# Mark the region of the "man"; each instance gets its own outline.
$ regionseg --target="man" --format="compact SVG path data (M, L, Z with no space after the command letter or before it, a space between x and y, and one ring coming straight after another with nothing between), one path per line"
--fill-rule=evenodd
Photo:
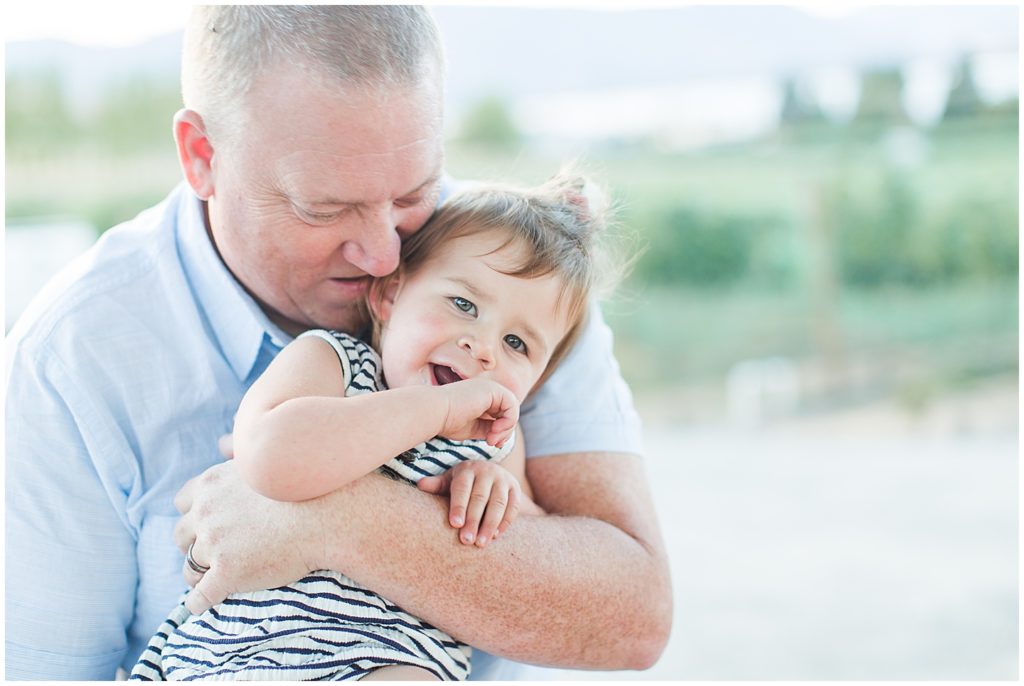
M7 678L110 679L118 665L128 669L180 593L183 551L202 573L185 564L190 609L200 612L232 592L282 585L318 568L336 568L475 647L474 678L508 677L485 651L520 661L569 667L644 668L663 650L671 620L671 596L664 552L642 474L635 416L610 351L610 335L596 312L576 351L523 412L530 478L538 503L555 516L524 518L500 542L483 548L459 544L445 523L443 500L372 474L322 499L294 504L273 502L250 492L217 453L216 437L229 432L238 400L283 345L304 328L321 327L353 331L361 324L357 308L370 280L396 268L400 239L421 227L437 202L442 184L442 57L436 28L425 10L406 7L225 7L197 8L186 31L183 67L183 104L173 124L185 185L134 220L107 233L92 250L47 287L8 337L7 492Z

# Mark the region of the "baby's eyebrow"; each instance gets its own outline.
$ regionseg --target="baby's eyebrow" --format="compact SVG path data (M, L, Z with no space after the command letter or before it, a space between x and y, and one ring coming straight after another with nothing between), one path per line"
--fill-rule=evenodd
M469 281L461 277L450 277L449 281L466 289L475 298L487 302L493 301L493 298L488 294L482 291Z
M540 334L537 329L525 321L522 321L519 325L523 335L528 343L532 346L539 348L539 352L543 355L547 353L548 348L544 338ZM494 298L487 293L479 289L469 281L461 277L453 276L447 280L467 290L474 299L480 302L486 303L493 302Z
M530 324L523 322L521 326L528 341L533 345L540 348L539 352L543 355L547 352L547 347L544 340L534 328Z

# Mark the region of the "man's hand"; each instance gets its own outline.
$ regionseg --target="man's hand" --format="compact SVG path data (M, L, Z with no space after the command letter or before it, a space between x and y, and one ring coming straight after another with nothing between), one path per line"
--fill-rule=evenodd
M500 446L512 435L519 417L519 402L511 391L490 379L477 377L437 387L442 392L447 403L446 417L439 435L452 440L464 440L471 439L486 440L489 445Z
M513 474L499 464L481 460L471 460L460 463L439 476L425 477L418 482L418 487L427 493L450 496L449 523L453 528L460 529L460 539L462 543L469 545L474 543L481 547L503 534L518 516L524 497L520 484Z
M305 503L288 503L271 500L252 491L240 478L232 461L215 466L185 484L175 497L175 505L182 515L174 531L175 544L184 553L194 541L193 558L199 564L210 568L205 574L198 574L185 563L184 576L192 588L184 603L196 615L221 602L231 593L274 588L291 583L320 567L315 560L315 554L322 553L323 542L319 527L310 523L314 510Z

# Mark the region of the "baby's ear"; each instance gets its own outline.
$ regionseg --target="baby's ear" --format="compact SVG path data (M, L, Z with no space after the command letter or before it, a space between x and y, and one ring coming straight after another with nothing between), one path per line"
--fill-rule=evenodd
M368 305L375 320L379 322L385 322L389 320L394 302L401 283L401 276L398 272L383 278L376 279L372 282L368 296Z

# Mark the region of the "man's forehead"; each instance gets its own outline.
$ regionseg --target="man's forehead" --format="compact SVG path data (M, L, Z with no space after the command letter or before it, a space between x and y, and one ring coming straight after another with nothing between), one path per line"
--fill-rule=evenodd
M434 86L382 86L376 89L358 87L348 91L319 84L301 69L280 69L263 77L247 104L249 124L244 135L250 151L249 163L269 164L279 186L291 193L314 194L325 197L342 187L349 189L361 186L387 186L388 194L410 192L439 173L443 157L443 130L441 97ZM356 195L367 195L362 189Z
M296 151L280 157L273 166L273 178L280 191L290 199L309 204L353 204L393 200L423 192L430 192L439 184L443 173L443 159L439 149L431 153L430 146L424 145L421 149L363 160L356 156L341 156L323 151Z
M356 145L382 127L393 128L397 121L419 121L440 129L443 116L443 89L439 79L427 78L417 83L388 83L374 84L344 83L313 68L304 66L300 63L273 66L260 74L246 98L245 107L251 118L290 128L290 134L300 136L321 126L334 129L333 133Z

